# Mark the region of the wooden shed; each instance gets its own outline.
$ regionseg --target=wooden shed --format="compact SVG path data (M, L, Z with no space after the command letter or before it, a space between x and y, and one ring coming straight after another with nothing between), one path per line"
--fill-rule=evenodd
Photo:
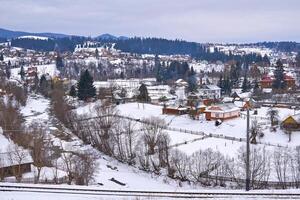
M162 110L162 113L165 114L176 115L180 115L187 114L188 109L187 108L182 106L174 107L168 107L164 106Z
M292 131L296 131L300 130L300 114L296 115L291 115L285 118L281 123L281 128L285 129L286 130Z

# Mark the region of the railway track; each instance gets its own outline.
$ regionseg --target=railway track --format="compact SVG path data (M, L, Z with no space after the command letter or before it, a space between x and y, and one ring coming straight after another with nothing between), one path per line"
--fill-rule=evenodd
M103 189L81 188L75 185L74 188L67 187L47 186L14 185L6 184L0 184L0 192L8 192L31 193L56 194L78 195L93 196L111 197L138 198L155 198L159 199L164 198L191 199L197 199L201 198L212 199L216 198L217 199L237 198L246 199L258 198L263 199L300 199L300 193L295 192L269 191L258 191L260 192L252 191L248 192L238 191L220 191L216 190L199 192L187 192L157 191L128 190L113 190Z

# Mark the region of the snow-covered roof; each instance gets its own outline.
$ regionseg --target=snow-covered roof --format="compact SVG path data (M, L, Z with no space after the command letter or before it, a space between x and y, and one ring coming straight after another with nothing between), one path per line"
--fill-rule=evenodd
M207 88L211 90L220 90L221 88L216 85L206 85Z
M33 163L33 160L29 152L30 151L22 150L19 152L8 152L0 153L0 168L6 167L13 166L21 164L29 164ZM19 155L21 156L18 156Z
M208 107L206 111L211 112L227 112L240 111L240 110L235 104L231 103L223 103L225 104L221 104L213 105L209 107Z
M222 102L226 103L227 102L233 102L234 98L232 97L224 97L222 101Z

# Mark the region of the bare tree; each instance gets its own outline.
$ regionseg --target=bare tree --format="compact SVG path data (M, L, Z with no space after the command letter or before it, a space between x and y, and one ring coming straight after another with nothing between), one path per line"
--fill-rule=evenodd
M158 148L158 152L159 164L161 167L168 167L169 169L170 163L170 158L169 160L170 154L170 144L171 140L169 135L165 133L161 133L159 136L158 141L158 145L157 143Z
M76 184L81 185L88 185L93 179L96 172L97 172L98 164L97 159L99 158L98 153L92 150L84 150L86 151L82 152L76 154L77 158L75 160L75 167L74 171Z
M124 130L125 139L124 143L125 147L125 152L127 159L127 163L130 165L134 164L135 162L136 153L134 151L134 147L136 143L137 137L136 133L134 129L135 125L135 123L129 120L128 121L124 121L124 124L123 124L125 131Z
M262 136L263 132L262 132L260 124L256 121L258 120L253 120L251 124L250 132L251 134L250 138L250 142L253 144L256 144L257 142L257 136Z
M280 182L283 189L287 188L286 183L289 179L289 166L291 162L291 152L288 150L290 149L282 148L278 148L274 150L274 154L273 159L275 169L277 178L279 182Z
M31 155L33 159L33 163L34 165L37 169L37 173L35 177L35 183L38 183L39 181L42 168L46 166L50 166L51 162L50 159L50 150L49 145L50 147L50 142L49 138L48 138L45 130L36 124L34 124L30 129L30 133L32 137L32 144L30 148L31 150Z
M184 153L178 150L178 149L174 149L176 150L171 151L171 163L170 163L175 170L176 170L176 174L178 178L182 181L184 181L188 180L189 161L188 156Z
M291 161L291 165L290 163L291 170L292 180L296 183L296 187L299 188L300 186L300 148L298 145L294 151L292 155L293 155Z
M165 124L164 120L161 119L156 117L152 117L148 119L144 119L143 132L144 132L143 137L144 143L147 144L148 149L148 153L149 155L153 155L155 152L155 148L157 145L159 141L160 136L163 132L163 128L161 128L165 126Z
M23 170L22 166L26 160L27 161L28 161L29 153L22 148L16 145L12 144L10 145L9 145L7 150L8 154L8 158L12 167L12 171L17 181L17 182L21 182L22 178Z
M108 155L113 155L114 151L114 138L112 137L113 133L113 128L116 127L119 122L118 118L114 116L118 113L118 112L114 105L113 105L108 101L104 101L99 105L95 106L95 109L97 117L93 122L96 129L94 139L98 141L94 142L99 145L98 146L99 150L100 150Z
M260 184L268 181L270 174L271 169L270 166L270 157L267 155L269 154L265 148L261 148L253 146L250 151L250 179L252 187L253 188L258 188L265 187L265 185ZM238 151L238 157L237 164L240 168L239 169L240 171L236 173L243 174L243 178L245 176L244 173L246 170L246 149L243 145Z
M191 163L190 168L189 170L192 177L197 181L207 185L208 183L209 185L209 179L207 179L210 173L218 168L220 164L218 159L216 158L218 158L217 153L214 152L210 149L203 150L205 151L200 150L195 153L191 156Z
M74 179L75 177L75 169L76 159L77 159L75 154L72 152L65 152L61 154L62 164L63 170L66 171L68 179L67 183L70 185Z
M4 166L5 168L5 163L8 162L4 159L7 159L3 156L6 155L0 151L0 181L3 181L5 177L5 171Z

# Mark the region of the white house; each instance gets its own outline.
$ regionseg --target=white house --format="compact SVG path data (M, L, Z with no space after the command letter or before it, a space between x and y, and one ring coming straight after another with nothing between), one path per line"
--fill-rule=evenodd
M212 99L220 99L221 97L221 88L215 85L202 85L202 86L199 90L198 88L198 93L201 98Z

